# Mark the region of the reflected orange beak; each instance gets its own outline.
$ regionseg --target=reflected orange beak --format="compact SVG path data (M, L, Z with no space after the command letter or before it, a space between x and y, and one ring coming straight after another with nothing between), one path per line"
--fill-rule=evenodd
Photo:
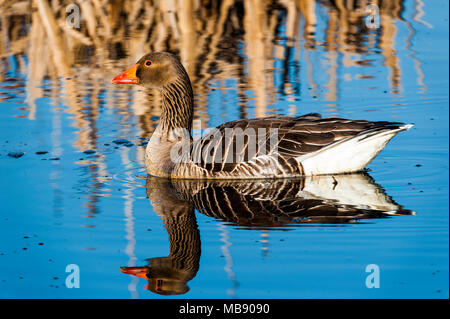
M144 279L148 279L147 274L147 268L145 267L120 267L121 272L127 274L136 276Z
M112 81L112 83L119 84L138 84L138 79L136 76L136 72L138 65L137 63L130 68L124 72L115 77Z

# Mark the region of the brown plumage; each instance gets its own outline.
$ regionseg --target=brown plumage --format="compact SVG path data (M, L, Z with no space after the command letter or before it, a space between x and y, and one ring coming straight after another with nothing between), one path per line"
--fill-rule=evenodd
M235 120L221 125L200 139L193 140L191 133L193 114L193 93L188 74L176 56L165 52L147 54L141 58L135 66L113 79L114 84L138 84L161 91L163 98L163 107L160 122L150 140L146 150L145 162L148 173L155 176L188 179L233 179L294 177L314 175L348 173L362 170L398 132L408 129L412 126L396 122L353 120L334 118L323 119L315 113L297 117L291 117L275 115L262 118Z

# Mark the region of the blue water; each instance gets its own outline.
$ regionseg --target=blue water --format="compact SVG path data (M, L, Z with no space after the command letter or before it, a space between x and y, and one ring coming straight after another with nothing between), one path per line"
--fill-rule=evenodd
M355 119L399 121L414 124L413 128L396 136L368 167L370 176L395 202L417 214L376 219L364 219L348 224L289 224L280 228L250 229L195 211L201 242L201 254L198 271L187 284L189 291L181 295L165 296L146 290L147 280L122 273L119 267L148 265L147 258L169 256L168 232L146 194L142 136L150 137L132 104L135 95L127 89L109 84L110 78L102 79L100 91L90 82L77 81L76 77L49 77L36 86L44 92L35 101L34 111L30 106L27 86L35 85L27 75L28 55L12 53L2 59L3 80L0 84L0 202L0 297L5 298L448 298L449 232L449 168L448 1L428 1L423 8L425 15L417 19L416 1L405 1L401 20L392 19L397 31L393 39L399 72L397 85L393 84L393 68L387 65L379 43L367 41L364 54L327 51L324 41L329 9L316 5L317 27L314 37L318 44L314 49L304 49L303 20L299 20L299 37L288 60L275 59L272 77L275 98L265 104L267 114L301 115L310 112ZM197 100L207 100L206 109L196 111L208 117L207 126L213 126L243 117L239 104L244 104L248 118L258 114L255 90L223 71L221 75L210 79L204 92L195 96ZM366 288L366 267L369 263L379 265L380 288ZM66 288L66 266L72 264L79 266L79 288ZM336 55L335 99L330 84L330 57ZM74 88L81 108L75 113L67 95ZM247 65L246 43L241 41L239 52ZM348 60L367 60L367 66L348 65ZM129 140L133 145L115 144L121 138ZM10 152L24 152L18 159L8 156ZM289 66L287 79L282 77L285 63ZM279 31L283 35L287 30L282 22ZM128 59L119 63L122 68L130 64ZM283 89L283 83L295 88L291 91ZM282 35L278 41L282 46L285 40ZM85 72L88 65L74 72ZM37 151L49 152L38 156Z

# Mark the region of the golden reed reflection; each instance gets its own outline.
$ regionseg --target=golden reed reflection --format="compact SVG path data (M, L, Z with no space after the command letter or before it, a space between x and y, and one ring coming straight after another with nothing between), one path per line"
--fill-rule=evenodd
M254 110L254 116L263 116L273 111L279 93L289 102L288 109L279 111L287 115L299 114L300 83L306 83L311 98L327 100L330 115L338 115L339 87L341 68L356 67L361 71L353 78L347 73L343 80L357 81L372 77L368 68L379 62L388 71L387 81L393 96L402 92L402 73L400 59L395 48L398 36L397 26L404 22L410 32L405 42L417 74L417 83L423 93L426 89L421 64L410 42L415 33L413 22L433 27L423 20L425 9L423 2L416 0L410 21L405 21L403 0L382 1L378 0L194 0L94 0L88 1L0 0L0 101L9 100L21 93L26 96L25 105L16 116L35 120L38 113L36 101L43 97L50 98L53 109L69 113L76 137L72 146L80 152L94 151L96 155L88 159L82 158L76 162L89 171L92 182L88 216L94 216L96 203L108 174L108 167L98 137L103 134L100 119L102 107L118 116L107 127L117 129L118 139L131 133L133 115L137 117L138 134L142 139L150 136L160 116L161 99L157 91L148 92L139 87L118 87L111 85L110 79L145 53L153 51L170 51L179 55L191 78L195 95L195 123L209 128L209 96L212 90L235 90L238 98L237 107L241 118L250 117L249 111ZM365 8L370 4L378 5L381 23L378 29L372 30L365 25L367 14ZM79 27L72 27L68 21L70 4L75 4L81 13ZM144 148L138 147L129 149L142 164ZM14 69L27 79L9 76L8 72ZM317 80L320 73L326 73L326 82ZM300 71L303 67L307 70L305 78L299 78ZM374 63L374 55L383 58ZM226 80L234 80L232 85L226 85Z
M226 225L233 225L262 232L264 249L268 249L269 230L288 230L295 226L306 224L311 225L324 225L356 223L366 219L388 218L394 215L411 215L415 213L396 204L368 174L350 174L352 175L320 176L288 180L232 181L221 181L169 180L148 176L146 183L147 194L154 211L160 216L168 233L170 256L149 258L146 266L120 267L121 272L148 280L146 288L152 292L164 295L183 294L189 291L187 283L195 277L198 271L201 253L201 244L200 233L197 225L195 211L222 221Z
M95 150L95 157L80 159L77 164L85 166L92 179L91 197L87 204L89 217L95 215L96 202L106 179L108 168L99 144L101 106L120 114L107 126L118 128L119 139L130 133L131 117L136 115L140 138L148 137L153 130L160 115L161 100L157 91L148 92L138 87L116 87L110 84L111 77L135 62L137 58L150 51L171 51L179 55L190 76L195 92L195 119L205 127L210 126L208 115L208 97L213 89L228 90L224 81L233 79L238 98L238 107L241 119L249 116L249 109L253 107L255 116L262 116L273 111L278 94L284 95L289 103L289 109L281 111L288 115L299 114L297 99L300 93L300 82L306 82L310 89L309 94L315 99L324 90L323 99L329 102L329 112L336 115L339 96L340 67L354 67L362 69L356 80L372 77L363 70L373 65L373 53L382 56L392 94L400 94L402 89L402 75L400 59L395 49L397 38L397 25L405 21L403 0L382 1L378 0L285 0L273 1L239 0L187 0L183 1L169 0L134 1L128 0L57 1L31 0L15 1L0 0L0 101L7 100L23 92L27 106L20 108L21 116L35 121L37 114L36 99L50 97L53 109L70 113L76 136L72 146L81 152ZM426 88L420 62L412 48L411 40L415 32L411 22L433 27L422 19L425 14L423 2L418 0L414 4L414 14L405 24L410 32L405 43L418 75L417 82L423 92ZM369 30L364 23L367 14L364 9L370 4L377 4L381 23L378 30ZM68 5L75 3L81 12L79 29L68 24ZM325 52L320 61L326 66L327 83L319 83L316 74L322 71L315 57L317 51ZM139 161L143 159L143 147L129 149ZM307 72L305 80L296 76L303 65L302 56ZM8 72L14 68L27 79L8 76ZM322 32L318 33L318 21L323 21ZM280 74L281 84L275 80Z
M110 85L110 77L148 51L169 51L179 54L191 78L196 94L196 118L208 125L208 97L211 81L217 81L221 87L226 79L235 79L241 115L247 116L249 103L254 104L255 116L262 116L273 110L269 107L276 103L276 93L282 93L292 103L286 113L297 114L295 96L299 94L297 85L301 79L291 79L290 67L299 68L301 54L305 57L308 76L304 80L311 89L310 94L315 97L321 85L325 88L324 98L333 112L339 95L339 68L353 66L364 68L374 63L366 55L375 53L383 55L383 63L389 73L388 79L392 95L402 91L402 74L400 60L395 49L398 23L403 23L404 0L381 1L377 0L287 0L271 1L239 0L133 1L129 0L55 1L36 0L28 1L1 0L0 5L0 56L2 60L0 82L5 83L7 70L12 69L10 56L16 61L20 72L27 75L26 86L29 120L36 117L36 99L46 95L42 86L44 80L51 79L51 97L67 106L67 112L73 115L73 126L79 129L74 147L82 151L95 147L95 130L92 125L97 119L99 105L105 103L107 108L116 108L126 113L131 112L137 116L142 136L152 132L159 115L160 99L157 92L145 92L139 88L118 88ZM319 84L314 76L320 70L310 59L311 53L319 49L325 51L327 83ZM381 24L377 30L371 30L365 26L366 8L370 3L379 6ZM73 3L77 4L81 14L80 28L73 28L67 22L67 6ZM424 14L423 4L419 1L415 6L417 13L411 19L425 23L420 19ZM420 86L424 87L420 61L414 57ZM318 19L326 22L323 34L317 34ZM275 72L282 73L282 86L276 87ZM362 71L355 80L370 77ZM0 99L9 98L8 93L1 92ZM83 98L89 94L89 102Z

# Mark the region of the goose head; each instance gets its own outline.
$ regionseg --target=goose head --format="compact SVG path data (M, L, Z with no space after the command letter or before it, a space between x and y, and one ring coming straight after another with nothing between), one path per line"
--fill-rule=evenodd
M138 62L127 70L113 78L112 83L119 84L138 84L148 88L158 89L160 90L169 85L187 77L187 74L178 57L168 52L156 52L147 54L140 58Z

